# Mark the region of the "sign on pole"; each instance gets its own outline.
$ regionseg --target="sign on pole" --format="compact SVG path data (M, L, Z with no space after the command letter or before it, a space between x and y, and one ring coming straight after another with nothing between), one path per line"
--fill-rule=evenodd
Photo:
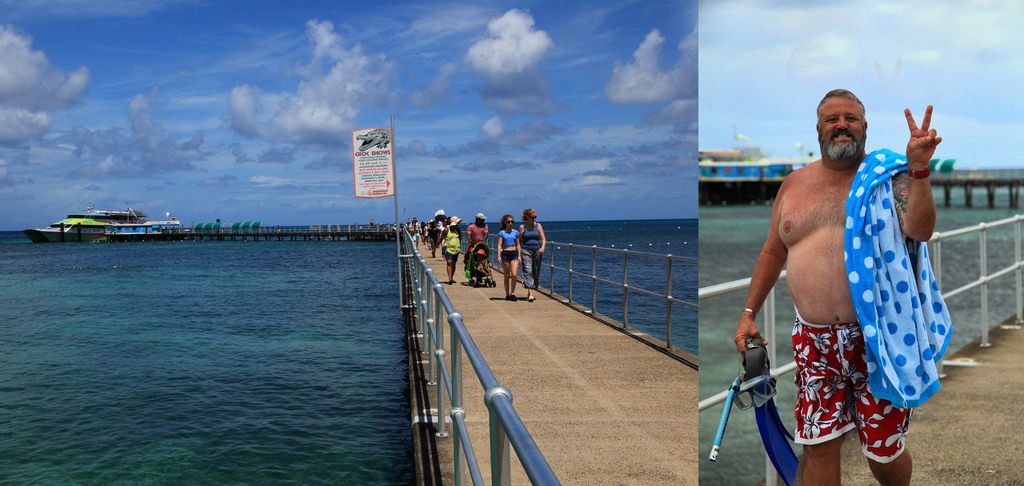
M395 195L394 156L392 130L385 128L369 128L352 131L353 152L354 190L356 197L369 198L385 197Z

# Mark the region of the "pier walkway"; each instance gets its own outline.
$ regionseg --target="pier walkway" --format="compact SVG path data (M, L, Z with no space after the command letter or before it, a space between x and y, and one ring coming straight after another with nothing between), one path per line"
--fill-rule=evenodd
M698 372L683 361L698 362L696 357L680 350L670 355L655 337L628 333L571 307L544 289L535 293L537 301L505 301L500 272L495 272L498 288L474 288L464 283L465 279L457 270L455 285L444 285L444 291L461 314L467 328L500 383L512 391L514 408L562 484L611 485L696 484L698 476L697 403ZM482 471L488 471L488 413L481 390L470 367L464 367L466 421ZM452 438L437 439L441 468L450 468L452 457ZM431 257L425 256L429 266L440 281L447 281L444 259ZM530 484L513 452L510 482L517 484ZM428 411L413 410L414 415L427 415ZM517 290L517 295L525 297L525 290Z

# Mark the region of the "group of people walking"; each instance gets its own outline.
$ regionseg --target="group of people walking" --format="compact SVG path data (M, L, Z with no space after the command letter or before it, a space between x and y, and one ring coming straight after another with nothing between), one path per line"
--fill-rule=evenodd
M527 289L527 301L533 302L535 298L533 291L537 289L542 258L547 242L542 225L537 221L537 211L529 207L521 213L522 223L516 229L515 218L510 214L504 214L499 222L497 263L501 266L506 300L513 301L519 300L515 293L518 282L519 270L522 266L522 286ZM429 223L423 223L413 220L413 228L421 244L426 244L434 259L439 248L446 261L448 284L454 284L457 261L461 252L463 233L459 226L462 220L456 216L449 217L440 209ZM473 224L468 227L465 233L467 251L463 258L467 269L467 276L474 285L497 286L492 282L488 259L491 249L488 242L490 232L484 214L477 213Z

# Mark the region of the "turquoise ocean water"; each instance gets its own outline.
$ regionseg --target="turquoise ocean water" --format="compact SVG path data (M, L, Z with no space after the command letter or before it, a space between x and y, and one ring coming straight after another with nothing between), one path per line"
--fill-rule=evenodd
M411 473L411 443L402 317L399 310L395 243L366 242L184 242L31 244L19 231L0 233L0 392L0 484L408 484ZM549 239L592 245L643 248L648 252L697 256L697 221L545 222ZM664 305L630 297L630 324L663 333ZM673 314L675 345L696 351L696 313L676 309ZM673 287L675 296L696 301L696 267L688 265L673 269ZM667 285L662 267L630 261L630 282L654 287ZM598 299L615 300L599 288Z
M767 233L770 206L700 207L700 287L749 277ZM754 485L764 478L764 456L752 412L733 409L718 463L709 463L707 458L721 414L722 405L700 414L700 481L702 485ZM732 342L738 317L746 297L746 290L701 301L699 338L701 354L700 395L702 399L724 390L738 373L739 357ZM975 190L972 210L965 207L963 190L953 192L950 208L945 207L941 188L933 191L938 208L937 231L943 231L1011 217L1024 209L1009 209L1007 191L998 192L994 209L988 209L984 190ZM977 234L944 241L942 250L943 290L948 291L977 279L979 275L979 247ZM947 356L981 334L980 291L975 288L947 301L954 324L954 331ZM780 365L792 361L790 338L794 313L786 285L776 286L777 323L775 339ZM1014 278L1011 272L989 288L989 317L994 326L1015 313ZM989 231L988 237L988 274L1013 263L1013 225ZM793 413L795 390L791 374L781 378L776 401L784 422L792 428L795 424ZM912 426L907 441L911 449L916 446Z

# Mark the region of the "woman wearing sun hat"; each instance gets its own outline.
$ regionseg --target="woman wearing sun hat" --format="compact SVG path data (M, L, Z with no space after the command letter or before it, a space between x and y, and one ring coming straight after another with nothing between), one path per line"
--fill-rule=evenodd
M454 284L454 276L456 265L461 248L461 233L457 225L461 222L460 218L454 216L450 218L449 225L445 234L442 250L442 253L446 260L448 279L448 285Z

